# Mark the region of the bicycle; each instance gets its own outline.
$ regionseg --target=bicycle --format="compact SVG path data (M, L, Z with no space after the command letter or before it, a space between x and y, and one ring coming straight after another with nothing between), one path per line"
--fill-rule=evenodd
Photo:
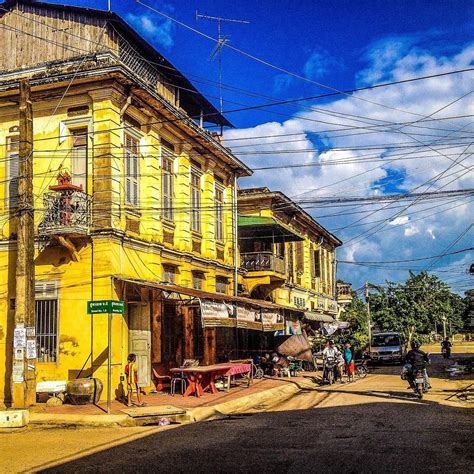
M368 375L369 371L367 366L368 362L368 359L362 359L364 360L355 361L355 366L356 366L355 370L355 374L359 379L364 378Z

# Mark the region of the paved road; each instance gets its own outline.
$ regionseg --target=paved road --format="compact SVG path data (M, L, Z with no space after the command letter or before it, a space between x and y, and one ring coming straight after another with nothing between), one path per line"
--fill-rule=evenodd
M282 472L295 473L320 471L325 472L434 472L442 469L451 472L471 472L474 464L474 451L472 445L474 422L474 411L446 401L457 385L451 381L433 380L434 391L421 402L412 396L398 376L399 368L381 368L364 380L351 384L334 386L324 390L308 390L279 406L269 408L267 412L235 416L223 420L191 425L165 432L157 432L146 437L60 466L50 472L76 471L119 472L156 470L160 472Z
M54 461L55 466L47 472L206 472L286 472L290 473L313 472L433 472L443 470L450 472L472 472L474 461L473 439L474 411L461 405L452 396L459 387L473 382L459 382L433 377L433 390L422 402L415 399L398 376L399 367L377 369L365 379L354 383L308 390L277 406L258 407L264 412L242 414L221 420L190 425L164 431L160 428L53 430L31 431L14 435L7 450L2 437L0 472L24 470L40 470L45 461ZM66 463L67 456L79 454L83 456ZM438 358L435 363L438 368L445 362ZM434 374L441 373L435 366Z

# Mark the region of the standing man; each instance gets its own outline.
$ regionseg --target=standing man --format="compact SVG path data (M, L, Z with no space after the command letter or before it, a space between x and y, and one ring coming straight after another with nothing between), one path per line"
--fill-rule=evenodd
M353 350L349 341L347 341L344 346L343 356L344 358L345 365L345 369L348 379L349 382L352 382L354 379L355 369L354 354Z

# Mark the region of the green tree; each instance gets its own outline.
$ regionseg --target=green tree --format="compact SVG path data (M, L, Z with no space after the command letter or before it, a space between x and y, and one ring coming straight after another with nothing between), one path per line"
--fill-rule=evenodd
M405 343L409 344L414 337L429 333L446 318L448 325L453 330L459 329L462 325L463 302L459 296L451 292L448 285L435 276L424 272L417 274L410 272L410 278L404 283L387 282L386 287L371 286L375 291L369 297L371 308L372 318L377 328L383 331L396 331L402 334Z

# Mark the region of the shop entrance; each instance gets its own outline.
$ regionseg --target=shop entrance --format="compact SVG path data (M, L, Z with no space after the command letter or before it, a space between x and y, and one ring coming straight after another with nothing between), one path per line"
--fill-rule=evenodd
M146 387L151 385L151 342L150 319L151 315L149 303L141 302L136 302L128 304L129 318L129 348L131 353L135 353L137 357L138 379L141 385Z

